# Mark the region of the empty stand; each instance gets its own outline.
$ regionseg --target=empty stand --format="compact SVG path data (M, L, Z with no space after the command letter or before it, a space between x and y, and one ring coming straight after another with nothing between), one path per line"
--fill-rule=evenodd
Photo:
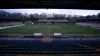
M2 42L6 42L10 45L4 46L0 46L0 52L7 52L11 53L15 52L19 52L28 53L26 52L33 53L31 52L36 53L42 53L40 52L47 53L56 53L56 52L60 53L63 52L61 53L72 52L95 52L95 49L90 48L86 47L83 47L72 43L66 40L52 40L52 42L48 44L49 43L45 43L40 40L33 40L35 41L31 40L26 40L28 41L24 40L11 40L13 41L9 40L8 41L4 41Z

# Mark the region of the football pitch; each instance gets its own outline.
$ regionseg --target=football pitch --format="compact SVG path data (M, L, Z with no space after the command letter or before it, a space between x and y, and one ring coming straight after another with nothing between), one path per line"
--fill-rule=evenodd
M16 27L5 29L0 29L0 34L32 34L37 33L50 34L56 33L69 34L100 34L100 29L91 28L78 26L74 25L64 24L34 24L32 25L27 25Z

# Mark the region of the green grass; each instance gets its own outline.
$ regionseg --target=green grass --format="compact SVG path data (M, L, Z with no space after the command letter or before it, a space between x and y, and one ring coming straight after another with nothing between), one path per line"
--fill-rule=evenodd
M73 25L63 24L49 24L51 25L45 24L39 24L35 25L26 25L18 27L16 27L5 29L0 30L0 34L28 34L41 33L46 34L50 33L54 33L59 32L63 34L100 34L100 29L89 28L87 27L82 27Z

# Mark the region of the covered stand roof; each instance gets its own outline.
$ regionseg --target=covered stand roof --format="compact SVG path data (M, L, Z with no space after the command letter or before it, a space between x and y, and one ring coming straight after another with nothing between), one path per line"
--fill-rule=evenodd
M66 20L38 20L38 22L69 22Z
M99 5L100 7L100 1L92 0L13 0L15 1L7 0L6 1L4 0L0 2L0 7L3 8L48 8L46 9L51 8L65 9L93 9L100 10Z

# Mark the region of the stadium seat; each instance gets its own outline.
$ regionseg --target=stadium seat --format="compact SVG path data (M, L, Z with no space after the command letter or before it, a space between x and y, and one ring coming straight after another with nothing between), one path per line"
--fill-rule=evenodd
M23 52L27 52L40 51L60 51L58 52L62 51L66 52L67 51L95 51L95 49L91 49L86 47L84 47L71 43L67 41L59 40L53 40L50 44L46 43L44 43L40 40L28 41L24 41L26 40L20 41L21 40L17 41L19 42L15 41L9 43L12 44L12 45L8 47L9 46L4 47L0 47L0 52L20 52L18 51ZM77 40L76 42L78 42ZM81 41L80 43L82 43Z

